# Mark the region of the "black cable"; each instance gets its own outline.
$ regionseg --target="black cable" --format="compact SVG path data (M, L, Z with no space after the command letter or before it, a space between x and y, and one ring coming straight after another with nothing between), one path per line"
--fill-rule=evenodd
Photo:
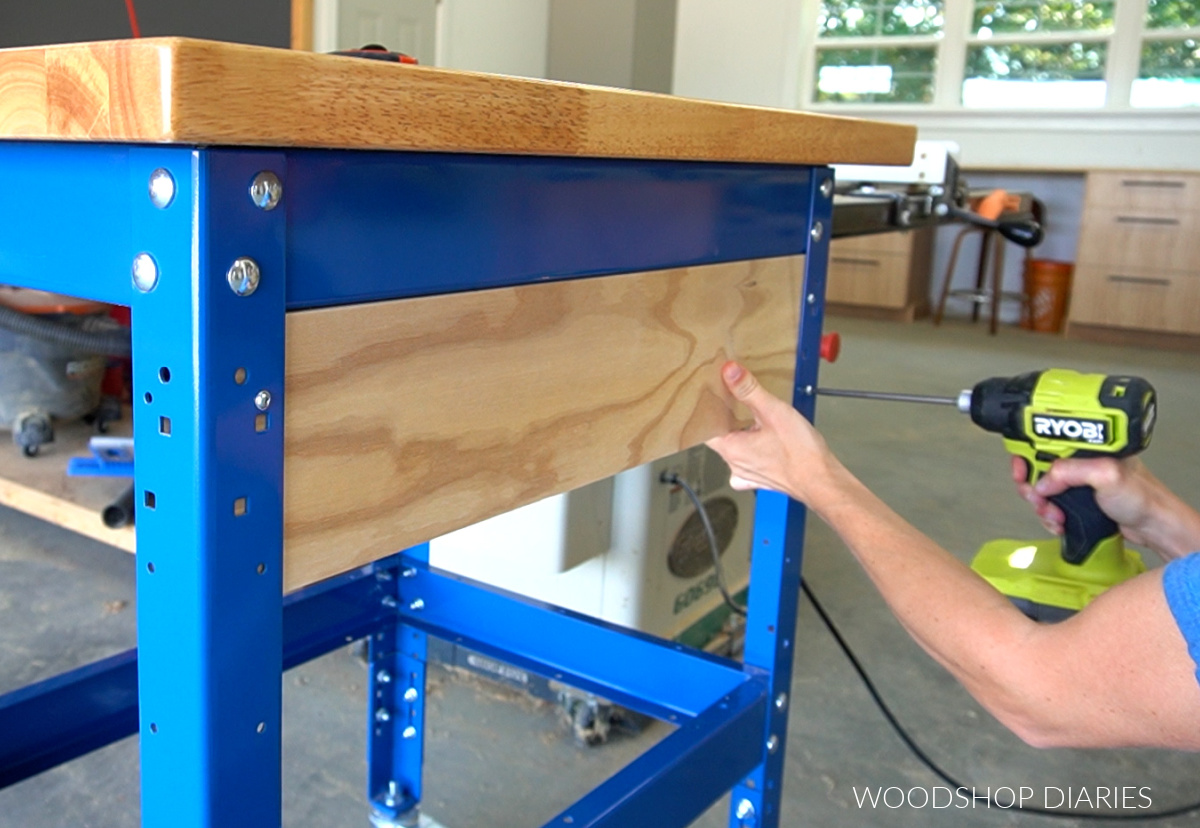
M854 669L878 708L903 743L930 771L957 791L971 789L974 798L974 786L967 786L950 776L914 741L889 708L866 671L818 600L805 579L801 579L801 588L816 612ZM1152 813L1122 814L1101 814L1071 810L1057 810L1011 803L1004 805L989 794L987 798L988 805L1005 811L1015 809L1025 813L1056 818L1085 819L1113 821L1158 820L1183 815L1200 810L1200 802ZM742 616L746 616L746 609L736 604L725 587L718 545L705 507L696 492L678 475L664 472L661 477L662 482L680 486L688 495L699 513L707 535L717 577L718 588L730 609Z
M718 588L726 604L731 611L741 616L746 616L746 609L735 602L728 590L725 583L719 548L713 528L705 507L697 493L677 474L664 472L660 478L661 482L680 486L687 494L696 508L706 533L713 562Z
M64 347L92 353L115 356L131 356L131 341L128 329L116 327L102 327L98 330L89 330L32 314L27 314L0 304L0 328L14 333L52 343Z
M802 578L800 587L859 677L880 711L902 741L917 758L933 773L953 788L974 791L974 787L965 785L956 780L938 766L916 743L899 722L879 693L873 682L810 588L806 580ZM1009 804L1005 806L988 794L987 800L989 805L1005 810L1015 810L1036 815L1060 818L1105 820L1110 821L1138 821L1163 819L1182 815L1200 810L1200 802L1152 813L1102 814L1070 810L1064 811L1031 806Z

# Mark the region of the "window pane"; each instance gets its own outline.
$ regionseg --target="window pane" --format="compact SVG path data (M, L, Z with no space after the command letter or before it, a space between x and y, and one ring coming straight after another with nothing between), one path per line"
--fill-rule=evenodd
M1180 40L1158 41L1148 41L1143 44L1139 79L1134 82L1131 89L1131 105L1135 107L1167 107L1200 106L1200 39L1189 38Z
M944 0L826 0L822 5L818 20L818 36L822 38L875 37L884 36L931 36L941 32L943 24L943 12Z
M1033 43L980 45L969 48L965 77L970 78L987 78L1001 80L1033 80L1037 81L1103 79L1107 45L1103 42L1072 42L1043 44Z
M929 103L933 100L935 48L841 48L818 50L817 78L813 101L820 102L891 103Z
M963 105L969 107L1036 107L1077 108L1104 106L1106 87L1103 77L1107 43L1076 43L1060 44L1020 44L975 46L969 49L963 92Z
M977 36L1031 32L1093 31L1111 28L1113 24L1114 0L1050 0L1043 2L1036 0L1010 0L1006 2L987 2L983 0L975 0L973 30Z
M1196 0L1148 0L1145 24L1146 29L1187 29L1200 27L1200 3Z

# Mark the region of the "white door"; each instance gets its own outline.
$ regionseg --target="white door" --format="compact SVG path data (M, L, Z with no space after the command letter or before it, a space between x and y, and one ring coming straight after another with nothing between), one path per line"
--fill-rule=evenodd
M435 65L437 6L439 0L318 0L314 5L314 50L321 51L354 49L369 44L380 44L393 51L399 51L417 58L422 65Z

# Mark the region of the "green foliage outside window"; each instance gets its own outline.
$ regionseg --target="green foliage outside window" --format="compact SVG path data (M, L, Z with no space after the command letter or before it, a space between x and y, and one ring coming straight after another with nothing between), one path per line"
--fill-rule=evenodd
M1200 0L1148 0L1145 22L1146 29L1184 29L1200 27Z
M942 31L944 0L868 0L864 3L853 0L826 0L822 5L818 21L818 32L820 38L840 38L894 36L919 36L934 35Z
M1143 45L1139 77L1144 78L1173 79L1200 79L1200 40L1189 38L1184 40L1153 41L1147 42Z
M987 30L994 34L1014 34L1036 32L1094 31L1113 27L1115 0L1095 0L1088 2L1081 0L1011 0L1007 2L987 2L976 0L972 30L978 34L982 30Z
M966 77L1005 80L1047 81L1054 80L1092 80L1103 79L1107 45L1103 43L1076 43L1035 45L1031 44L990 45L973 47L968 51Z

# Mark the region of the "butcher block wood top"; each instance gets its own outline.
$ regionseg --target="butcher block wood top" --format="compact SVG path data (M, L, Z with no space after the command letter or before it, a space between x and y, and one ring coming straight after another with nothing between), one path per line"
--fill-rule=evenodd
M801 164L909 164L916 135L913 127L825 115L707 102L665 95L404 65L362 59L180 38L159 38L0 50L0 138L404 150Z

